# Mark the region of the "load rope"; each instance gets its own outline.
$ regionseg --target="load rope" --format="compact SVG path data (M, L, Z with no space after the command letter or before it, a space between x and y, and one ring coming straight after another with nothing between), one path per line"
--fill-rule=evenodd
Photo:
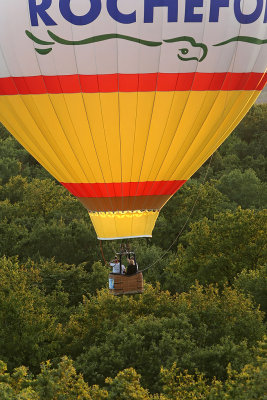
M190 219L192 214L194 210L200 195L202 189L204 184L206 181L210 167L211 163L214 153L213 154L210 158L207 170L204 176L204 178L200 185L197 193L196 198L194 202L191 210L185 222L180 231L174 240L169 247L163 254L162 256L161 256L157 259L150 265L139 272L143 272L153 267L154 266L166 256L174 245L176 243L183 232L188 223L189 219Z

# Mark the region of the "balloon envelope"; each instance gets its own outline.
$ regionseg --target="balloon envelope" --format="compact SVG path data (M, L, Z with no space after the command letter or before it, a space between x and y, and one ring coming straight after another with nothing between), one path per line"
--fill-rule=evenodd
M13 0L0 3L0 120L26 149L87 208L99 239L107 239L151 236L159 211L168 200L208 158L228 136L253 104L266 82L267 48L267 13L262 1L236 1L224 6L213 0L197 7L192 1L112 0L63 0L57 1Z

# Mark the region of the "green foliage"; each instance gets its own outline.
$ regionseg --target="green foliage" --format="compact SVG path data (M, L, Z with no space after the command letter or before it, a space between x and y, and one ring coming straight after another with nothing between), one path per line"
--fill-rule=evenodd
M174 400L196 400L200 399L211 400L253 400L251 399L264 400L266 396L267 385L266 380L267 366L266 347L266 340L261 346L262 353L257 358L257 360L252 363L245 365L243 369L239 372L233 370L230 364L227 369L227 378L225 382L219 381L215 378L210 384L201 373L196 372L193 376L186 371L181 371L175 364L169 369L162 369L161 373L163 384L163 392L167 399Z
M238 169L235 169L220 178L216 186L220 191L222 193L228 196L230 200L236 203L244 208L264 208L267 203L267 182L261 182L257 176L254 170L250 169L245 170L243 173Z
M21 259L25 260L32 254L32 258L36 260L43 258L49 259L53 257L59 262L66 262L67 259L69 263L78 264L86 260L93 262L93 259L98 259L100 258L95 235L92 226L89 221L77 220L74 219L71 223L67 224L63 220L59 221L52 219L49 224L41 220L37 220L31 231L28 235L21 240L20 245L21 246L20 251ZM95 250L89 253L88 249L93 248Z
M249 271L245 269L241 271L235 279L234 283L234 287L248 295L252 296L256 303L256 304L260 305L260 309L265 312L267 318L267 265L261 267L256 270L249 270Z
M103 384L105 377L109 374L113 377L122 369L134 367L142 377L141 383L153 391L159 391L159 375L161 366L170 367L175 361L179 362L179 367L193 372L197 368L211 378L216 375L221 379L225 379L228 362L232 362L234 367L239 369L251 359L253 352L252 346L263 337L264 332L263 317L259 310L254 310L251 301L234 290L227 287L221 295L218 289L211 287L205 290L201 287L194 288L187 294L172 297L168 292L163 292L147 287L145 293L138 297L112 297L104 292L99 293L97 297L87 299L72 317L66 331L66 338L69 354L76 359L76 367L82 372L89 383Z
M163 384L162 390L167 399L174 400L191 400L206 399L210 392L209 387L206 380L202 374L198 373L192 374L194 375L189 374L187 370L182 371L177 367L175 362L170 369L162 368L161 371L161 380Z
M230 202L225 195L218 191L213 183L206 182L205 184L200 184L194 181L190 184L184 185L179 191L166 205L162 211L153 233L153 242L162 248L169 248L175 238L184 226L195 203L197 204L190 220L191 222L196 221L205 216L213 220L214 215L224 210L235 208Z
M215 400L263 400L266 389L264 382L266 367L265 344L258 344L266 331L262 311L267 311L266 288L266 238L266 150L267 104L253 107L231 136L214 155L210 166L208 161L163 209L158 220L152 239L131 240L140 269L147 269L144 274L146 281L144 296L115 297L109 294L107 284L109 268L98 261L102 256L93 228L86 211L73 196L51 178L37 162L0 126L0 283L0 358L5 362L0 362L0 398L4 400L72 400L77 399L102 400L106 399L167 400L196 399ZM110 259L119 244L106 242L102 245L106 258ZM182 236L176 245L177 234L181 232Z
M41 372L35 377L24 367L16 368L12 374L6 372L6 365L0 360L0 395L3 400L121 400L227 400L265 400L267 386L266 379L267 367L266 346L266 341L260 344L259 356L252 363L248 364L239 372L235 371L229 363L227 370L227 378L225 382L215 379L208 381L203 375L197 371L193 374L183 371L174 363L169 369L161 367L160 378L162 385L161 392L153 395L146 389L141 386L140 377L132 367L119 372L115 378L107 378L105 382L108 387L102 388L96 385L89 387L81 375L76 372L71 359L63 357L57 366L53 367L49 361L41 365Z
M148 390L145 390L140 384L140 377L133 368L128 368L123 371L119 372L117 376L113 379L108 377L105 382L109 384L108 395L108 400L147 400L151 399Z
M261 180L266 182L267 178L266 171L267 141L267 137L266 132L267 128L267 104L253 106L250 111L237 127L234 132L219 149L219 152L222 157L222 169L231 171L234 168L238 168L243 171L249 168L253 169ZM233 156L235 160L234 166L231 161L233 161Z
M55 317L50 313L44 296L38 287L39 278L34 269L29 269L19 265L16 260L10 260L3 258L0 261L0 341L1 345L0 350L0 359L5 360L10 368L23 364L29 365L33 368L37 368L42 360L55 356L59 346L59 340L61 333L61 327L57 322Z
M107 287L109 268L103 265L99 262L95 262L90 268L90 274L85 269L85 263L77 266L56 263L54 260L44 261L35 264L35 268L38 268L42 282L41 285L47 295L48 294L56 290L57 285L60 283L65 294L68 294L69 301L71 305L76 305L80 302L82 302L83 296L89 294L96 294L97 290Z
M15 140L3 126L0 122L0 183L6 183L13 176L22 174L25 177L34 177L45 178L51 177L49 173L45 171L33 157Z
M1 216L0 227L0 255L12 256L19 254L20 259L25 260L29 257L38 261L41 257L49 259L53 257L59 262L65 262L78 264L86 260L92 263L102 256L96 247L97 241L92 225L86 212L71 195L66 193L65 189L53 181L45 179L34 179L29 182L20 176L16 176L0 188L0 212ZM90 248L95 250L89 252Z
M234 277L244 269L258 269L263 263L267 256L266 237L265 233L267 229L267 218L266 210L258 211L238 209L234 212L228 211L217 215L211 220L204 218L191 225L191 231L185 234L182 239L183 245L179 247L176 261L165 267L162 277L163 284L163 288L168 290L180 292L186 290L197 280L202 284L217 283L221 286L226 283L233 283Z
M41 365L41 371L36 378L29 374L26 368L22 367L15 369L14 374L9 374L5 373L5 366L3 365L2 373L0 375L0 395L2 400L78 400L101 400L107 398L107 394L105 390L102 390L97 387L89 388L82 376L77 374L72 362L67 357L63 357L61 361L56 368L53 368L49 361Z

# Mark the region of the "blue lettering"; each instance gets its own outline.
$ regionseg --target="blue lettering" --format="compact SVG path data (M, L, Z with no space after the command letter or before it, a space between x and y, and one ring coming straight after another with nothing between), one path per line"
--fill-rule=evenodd
M30 12L31 24L33 26L38 26L38 14L46 26L48 26L57 25L55 21L47 14L46 10L51 6L52 0L43 0L41 4L37 5L36 2L38 0L29 0L29 8Z
M263 6L263 0L257 0L257 3L255 11L251 14L247 15L243 14L241 8L241 0L235 0L234 3L234 10L237 21L242 24L249 24L255 22L260 16L262 12Z
M102 0L87 0L90 6L89 11L84 15L76 15L71 9L71 0L58 0L61 14L69 23L76 25L86 25L91 23L97 19L100 14L102 7ZM154 8L161 7L166 7L168 16L167 19L168 22L178 22L178 0L144 0L144 23L154 23ZM249 14L244 14L244 0L233 0L235 18L241 24L250 24L255 22L261 15L264 11L263 22L267 24L267 0L254 0L255 4L254 11ZM48 13L48 10L51 6L53 0L28 0L31 24L33 26L38 26L41 19L46 26L52 26L57 24ZM127 14L120 11L118 7L118 0L106 0L106 4L107 10L111 18L120 23L125 24L129 24L136 23L136 10ZM198 23L203 21L203 13L196 13L196 8L203 7L204 0L184 0L185 10L184 22L194 22ZM230 0L210 0L210 7L209 22L219 22L220 12L221 8L229 8Z
M136 11L133 11L135 12L129 14L125 14L121 13L118 9L118 4L117 6L118 0L107 0L107 9L109 14L112 18L118 22L125 24L130 24L136 22Z
M219 18L219 12L221 7L229 7L229 0L215 0L217 1L212 1L211 4L210 9L210 13L209 22L218 22Z
M153 23L154 12L154 8L157 7L168 7L168 22L177 22L178 20L178 0L145 0L144 9L144 23Z
M203 16L202 14L195 14L194 12L194 8L197 7L203 7L203 0L187 0L185 10L185 17L184 21L187 22L202 22Z
M86 25L94 21L99 15L101 11L101 0L90 0L91 6L91 7L87 14L80 16L75 15L71 10L70 5L71 0L60 0L59 3L60 12L65 19L72 24L77 25Z

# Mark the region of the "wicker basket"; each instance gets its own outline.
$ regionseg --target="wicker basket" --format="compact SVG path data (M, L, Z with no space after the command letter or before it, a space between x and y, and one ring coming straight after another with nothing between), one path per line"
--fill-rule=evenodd
M133 294L139 293L143 293L144 289L143 284L143 277L142 272L138 272L138 273L131 275L113 274L112 272L109 276L109 285L110 293L114 295Z

